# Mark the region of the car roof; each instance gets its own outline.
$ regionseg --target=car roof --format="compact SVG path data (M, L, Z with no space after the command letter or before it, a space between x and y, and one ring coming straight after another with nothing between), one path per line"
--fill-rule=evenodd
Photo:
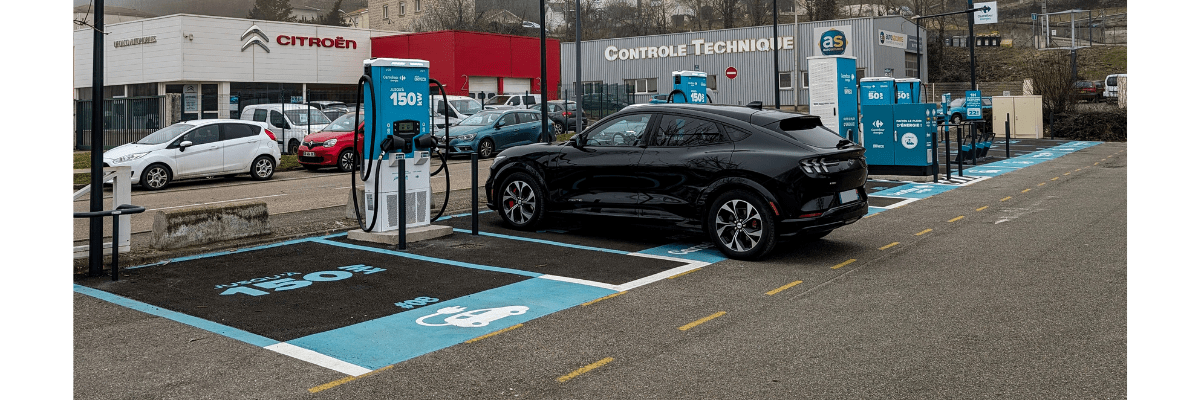
M744 106L709 104L667 103L663 104L639 104L625 110L631 110L661 112L684 111L705 114L712 114L761 126L769 124L776 121L799 117L818 118L818 117L806 114L787 112L765 108L761 110Z
M250 105L246 106L247 109L251 109L258 108L268 109L279 110L281 105L284 106L284 110L295 110L312 109L316 108L303 104L290 104L292 103L282 104L275 103L271 104L269 103L267 104L260 104Z
M197 120L180 121L176 123L180 123L197 126L201 126L213 124L218 123L237 123L252 124L256 125L261 124L266 124L259 121L254 121L239 119L201 119Z

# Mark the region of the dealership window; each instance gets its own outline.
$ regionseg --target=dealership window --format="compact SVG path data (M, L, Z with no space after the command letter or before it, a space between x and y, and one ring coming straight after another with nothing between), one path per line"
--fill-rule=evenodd
M913 78L919 78L918 74L919 64L919 58L917 54L913 53L905 53L905 76Z
M599 81L589 81L587 82L582 82L583 92L584 94L588 94L599 93L603 92L603 87L602 89L603 82Z
M414 11L418 13L421 12L421 1L419 0L415 0L415 9Z
M658 93L657 82L657 78L643 78L641 79L625 79L626 91L628 93Z
M406 15L406 2L402 0L399 4L399 15L402 16Z
M142 84L134 84L126 85L126 97L139 97L154 96L158 95L157 91L158 87L158 83L146 83Z
M779 77L779 89L793 89L792 80L792 74L789 70L789 72L780 72Z
M384 20L388 20L389 18L389 8L387 4L383 4L383 9L382 16Z

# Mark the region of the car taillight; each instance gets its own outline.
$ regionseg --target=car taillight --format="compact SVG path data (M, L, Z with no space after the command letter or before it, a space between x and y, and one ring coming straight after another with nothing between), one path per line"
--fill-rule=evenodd
M563 117L569 117L571 114L568 112L564 112L562 113Z
M269 136L271 140L276 141L277 141L277 139L275 135L268 129L264 129L265 133Z

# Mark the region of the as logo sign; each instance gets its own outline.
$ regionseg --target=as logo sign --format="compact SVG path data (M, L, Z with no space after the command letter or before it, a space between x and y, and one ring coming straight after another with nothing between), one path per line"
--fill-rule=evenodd
M840 55L844 54L848 43L846 36L843 32L835 29L831 29L821 35L820 42L820 48L823 55Z

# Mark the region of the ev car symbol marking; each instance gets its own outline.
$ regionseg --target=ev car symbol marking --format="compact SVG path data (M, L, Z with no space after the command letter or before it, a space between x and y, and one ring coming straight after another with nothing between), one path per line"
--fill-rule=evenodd
M912 149L916 148L917 144L917 136L911 132L909 133L905 133L902 137L902 145L908 149Z
M680 250L669 250L667 253L677 255L684 255L695 252L714 247L712 243L702 243L697 245Z
M440 309L434 314L427 315L416 320L417 324L425 326L445 326L450 325L467 328L471 328L487 326L491 322L510 316L525 314L530 308L523 306L511 306L473 310L464 312L466 308L455 306ZM439 324L431 324L423 321L428 318L447 314L454 314L444 319L445 323Z

